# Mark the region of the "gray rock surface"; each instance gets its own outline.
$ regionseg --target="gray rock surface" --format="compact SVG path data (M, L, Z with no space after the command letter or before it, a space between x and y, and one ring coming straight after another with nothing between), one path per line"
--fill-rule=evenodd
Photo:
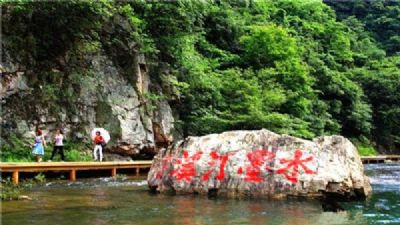
M341 136L334 136L318 137L311 141L285 135L280 135L264 129L256 131L234 131L208 135L200 137L189 137L167 150L160 151L155 158L147 179L150 188L160 192L167 192L174 191L178 193L203 193L232 196L264 196L277 198L288 196L295 196L318 197L334 193L347 198L362 198L370 195L372 190L367 176L364 175L364 168L355 146L347 139Z
M143 57L135 61L137 68L133 74L129 74L125 71L121 71L105 54L97 54L87 59L91 64L88 70L91 74L84 76L71 74L67 75L79 81L79 93L74 93L77 95L76 99L70 99L66 96L66 101L73 102L73 107L57 103L57 109L35 101L34 93L44 91L30 87L29 75L17 71L21 66L11 62L5 63L1 66L2 72L9 75L2 77L0 95L2 103L1 124L2 132L1 137L5 142L12 135L17 135L30 140L34 137L34 127L40 127L50 142L57 127L63 127L67 138L76 140L89 141L90 131L96 127L103 127L111 132L111 142L107 146L108 152L126 156L134 156L155 146L153 126L154 122L162 124L164 135L170 135L173 128L174 119L172 115L170 106L164 101L159 103L153 111L149 110L151 102L146 100L146 94L149 90L150 80L148 74L144 71L145 66ZM128 80L127 76L132 76Z

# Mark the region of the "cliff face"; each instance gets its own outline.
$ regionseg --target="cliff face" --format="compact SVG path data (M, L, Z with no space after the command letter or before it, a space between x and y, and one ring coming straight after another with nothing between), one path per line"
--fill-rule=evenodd
M68 43L60 43L62 51L50 51L44 59L37 56L37 50L30 48L26 49L22 46L15 46L12 22L5 11L3 28L4 34L2 43L1 80L1 142L7 144L11 136L31 140L37 127L43 130L46 137L51 140L56 129L62 127L68 140L89 142L90 131L96 127L103 127L110 132L112 138L107 148L108 152L131 157L155 154L157 148L156 144L160 147L172 140L172 134L174 130L174 120L173 113L169 104L163 97L163 91L158 83L150 79L149 72L150 68L146 63L145 57L136 49L134 40L125 38L133 29L124 19L117 15L102 26L100 41L89 41L85 39L78 39ZM37 38L36 34L28 28L21 28L27 33L26 42ZM115 42L115 35L119 38L120 42ZM156 102L152 96L158 96ZM25 26L23 23L15 26Z
M135 64L138 68L137 73L131 75L136 83L131 84L118 70L109 57L103 54L90 57L91 65L90 71L94 76L79 77L78 93L74 93L75 99L71 102L65 93L64 99L55 99L59 107L53 108L53 101L48 105L41 103L40 93L44 87L35 88L30 86L30 77L26 72L18 71L19 66L11 63L2 65L3 78L1 84L2 112L1 118L2 130L1 138L7 142L7 138L11 135L20 135L26 138L32 138L34 129L39 126L49 138L57 127L63 127L67 136L75 140L88 140L91 129L95 127L103 127L111 132L112 139L110 145L110 150L123 155L132 156L140 153L140 150L154 150L155 144L155 135L169 137L173 129L174 118L170 107L166 101L159 101L150 109L152 103L144 96L149 92L150 80L144 62ZM157 134L154 133L153 127L157 127ZM69 90L59 90L64 93Z
M34 129L40 126L49 139L57 127L63 127L67 136L75 140L88 140L91 129L95 127L103 127L110 131L112 138L109 150L123 155L132 156L140 153L140 150L154 150L155 144L155 135L168 137L172 134L174 120L171 109L167 101L160 101L150 109L151 102L145 97L151 84L149 77L146 72L144 63L137 63L138 72L132 75L135 79L135 85L130 84L106 55L101 54L91 57L91 67L90 71L95 76L79 77L80 85L75 89L79 89L73 102L62 104L56 109L52 108L53 104L47 106L40 101L39 93L43 87L35 88L30 86L30 76L24 72L18 71L19 65L14 65L10 63L2 65L4 75L1 86L2 109L1 121L2 127L2 141L6 141L10 135L20 135L26 138L32 138ZM55 101L70 101L66 94L64 99L55 99ZM157 130L158 134L154 133L153 127L162 128ZM68 90L59 90L63 92Z

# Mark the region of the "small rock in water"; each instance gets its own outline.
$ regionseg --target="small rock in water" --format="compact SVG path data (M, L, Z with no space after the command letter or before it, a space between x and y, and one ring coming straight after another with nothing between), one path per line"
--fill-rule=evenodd
M26 195L21 195L17 198L20 200L32 200L32 198Z
M379 202L375 203L374 207L379 211L390 211L391 209L391 207L387 205L386 206L386 202Z

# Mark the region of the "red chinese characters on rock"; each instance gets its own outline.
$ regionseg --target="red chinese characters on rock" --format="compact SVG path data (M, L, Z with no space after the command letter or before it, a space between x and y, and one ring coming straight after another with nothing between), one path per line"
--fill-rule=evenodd
M307 174L316 174L316 172L307 167L305 164L313 160L312 156L304 158L301 150L297 149L295 150L293 159L281 159L277 162L285 166L279 169L274 169L267 165L268 163L275 159L276 155L271 151L263 149L257 149L259 150L254 150L246 154L248 162L244 167L239 167L236 173L245 174L244 181L257 183L263 181L262 173L265 171L274 172L277 174L282 174L290 183L298 183L299 167ZM197 172L196 169L195 164L203 155L203 151L198 151L191 156L189 155L188 151L184 150L182 159L174 159L169 155L165 156L162 161L162 169L158 175L157 173L157 178L162 178L163 174L168 170L171 164L173 165L174 169L167 174L174 177L179 181L182 180L191 183ZM225 170L229 161L229 157L235 154L237 151L224 154L220 154L214 150L209 154L211 160L206 163L211 167L202 175L200 173L202 181L208 181L213 173L216 172L216 180L221 181L225 179Z
M189 157L189 153L185 150L183 153L183 160L179 159L174 162L174 168L179 167L173 170L172 170L170 174L171 176L175 176L178 181L183 180L185 180L190 183L196 174L195 162L199 160L204 152L199 151L194 154L193 156Z
M246 165L245 170L246 174L244 180L248 182L261 182L264 178L260 177L262 170L262 166L267 162L270 160L274 159L275 155L274 153L267 150L261 149L260 150L256 150L247 153L247 157L250 163L250 164ZM241 166L238 170L238 173L241 174L243 173L243 170ZM271 171L272 170L269 166L265 166L264 168Z
M208 162L208 165L210 165L210 169L202 176L203 181L208 181L212 173L217 167L218 161L219 163L219 167L218 174L216 177L216 179L221 181L222 180L225 178L225 166L228 161L229 157L230 154L219 155L216 151L211 151L210 156L212 160L213 161Z
M304 163L309 162L313 160L313 159L312 155L304 159L301 159L303 155L303 153L298 149L296 149L294 155L294 159L281 159L280 162L282 164L287 164L286 167L276 170L277 175L278 174L284 174L284 175L289 182L294 183L298 183L299 166L303 169L306 174L316 174L316 172L308 168ZM291 172L288 171L292 168Z
M161 169L156 175L157 180L158 179L161 179L165 171L168 170L169 167L173 159L174 158L170 156L172 155L167 154L169 155L167 155L162 158L162 162Z

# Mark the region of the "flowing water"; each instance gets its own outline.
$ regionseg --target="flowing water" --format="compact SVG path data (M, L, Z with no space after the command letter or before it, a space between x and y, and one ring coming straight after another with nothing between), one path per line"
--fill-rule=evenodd
M178 196L156 195L149 193L144 180L135 180L115 181L111 179L90 179L75 183L63 182L51 182L42 187L37 187L26 193L34 200L28 201L8 201L2 202L2 225L19 225L30 224L47 225L110 224L138 224L142 225L153 224L183 224L187 225L196 224L257 224L280 225L322 225L326 224L345 225L388 224L400 224L400 164L366 165L366 173L370 176L374 191L373 197L364 202L352 202L342 203L345 211L337 213L323 211L320 202L315 200L282 200L278 201L249 199L245 200L223 199L209 199L203 196Z

